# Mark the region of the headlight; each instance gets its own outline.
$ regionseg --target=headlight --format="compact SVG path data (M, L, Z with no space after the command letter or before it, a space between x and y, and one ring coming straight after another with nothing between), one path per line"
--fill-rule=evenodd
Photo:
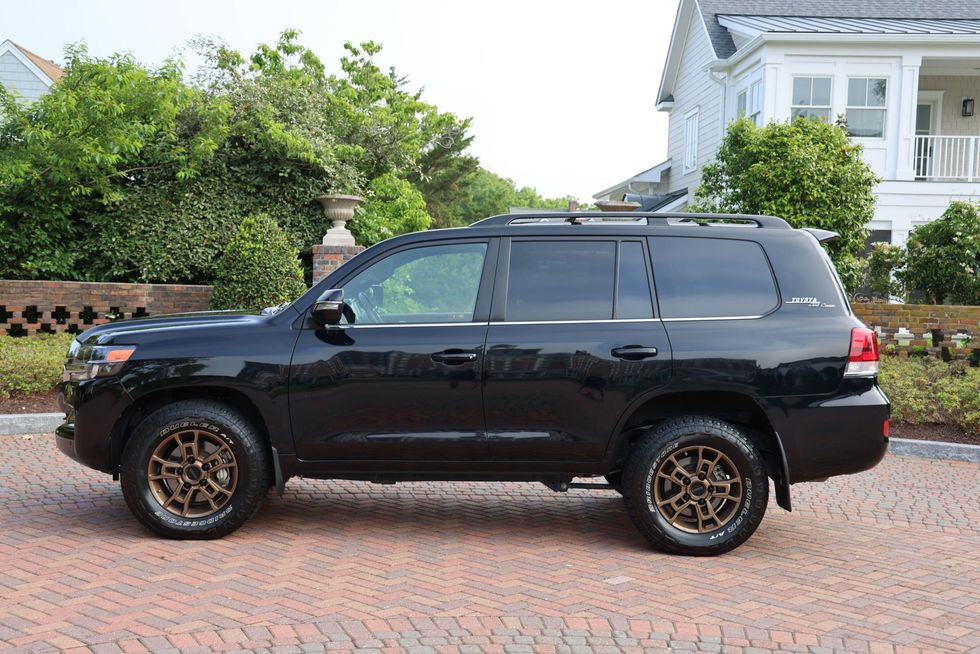
M79 344L75 341L69 351L69 357L65 365L63 377L65 381L83 381L93 379L97 377L108 377L117 374L135 351L135 346L106 346Z

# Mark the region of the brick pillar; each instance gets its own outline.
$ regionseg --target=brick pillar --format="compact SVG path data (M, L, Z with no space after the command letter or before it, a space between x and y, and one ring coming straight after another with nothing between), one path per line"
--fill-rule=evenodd
M361 246L322 245L318 244L312 246L313 282L315 284L327 276L343 264L365 249Z

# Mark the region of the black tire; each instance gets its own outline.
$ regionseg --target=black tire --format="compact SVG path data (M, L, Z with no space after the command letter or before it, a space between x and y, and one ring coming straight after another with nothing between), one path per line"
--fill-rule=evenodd
M151 413L137 427L124 448L121 465L121 487L128 506L139 521L154 533L167 538L182 539L216 539L231 533L248 520L259 508L269 488L272 468L269 448L254 426L246 418L222 403L203 400L187 400L173 403ZM190 462L164 457L165 465L158 463L165 448L180 448L181 455L191 452L199 452L197 462L191 454ZM177 501L168 509L161 500L177 487L174 495L178 497L181 491L188 502ZM150 475L150 466L157 466L159 474ZM194 465L204 471L189 471ZM188 479L198 475L203 475L203 479Z
M701 416L685 416L661 422L635 443L623 473L622 491L629 515L640 532L657 548L668 553L698 556L711 556L731 551L746 541L761 523L768 503L768 481L763 460L753 443L735 427L718 419ZM710 477L686 476L691 469L710 470ZM728 499L738 491L739 499ZM705 517L709 512L714 518Z

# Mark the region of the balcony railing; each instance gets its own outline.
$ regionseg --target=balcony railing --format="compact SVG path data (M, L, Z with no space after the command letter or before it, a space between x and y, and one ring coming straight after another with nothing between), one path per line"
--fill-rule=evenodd
M916 178L934 181L980 181L980 136L916 135L914 143L914 159Z

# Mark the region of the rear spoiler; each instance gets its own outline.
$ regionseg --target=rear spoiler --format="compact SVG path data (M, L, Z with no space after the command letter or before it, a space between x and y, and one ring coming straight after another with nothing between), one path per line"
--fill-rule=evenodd
M839 238L839 234L832 231L813 228L804 228L804 231L806 231L813 235L818 241L822 243L831 241Z

